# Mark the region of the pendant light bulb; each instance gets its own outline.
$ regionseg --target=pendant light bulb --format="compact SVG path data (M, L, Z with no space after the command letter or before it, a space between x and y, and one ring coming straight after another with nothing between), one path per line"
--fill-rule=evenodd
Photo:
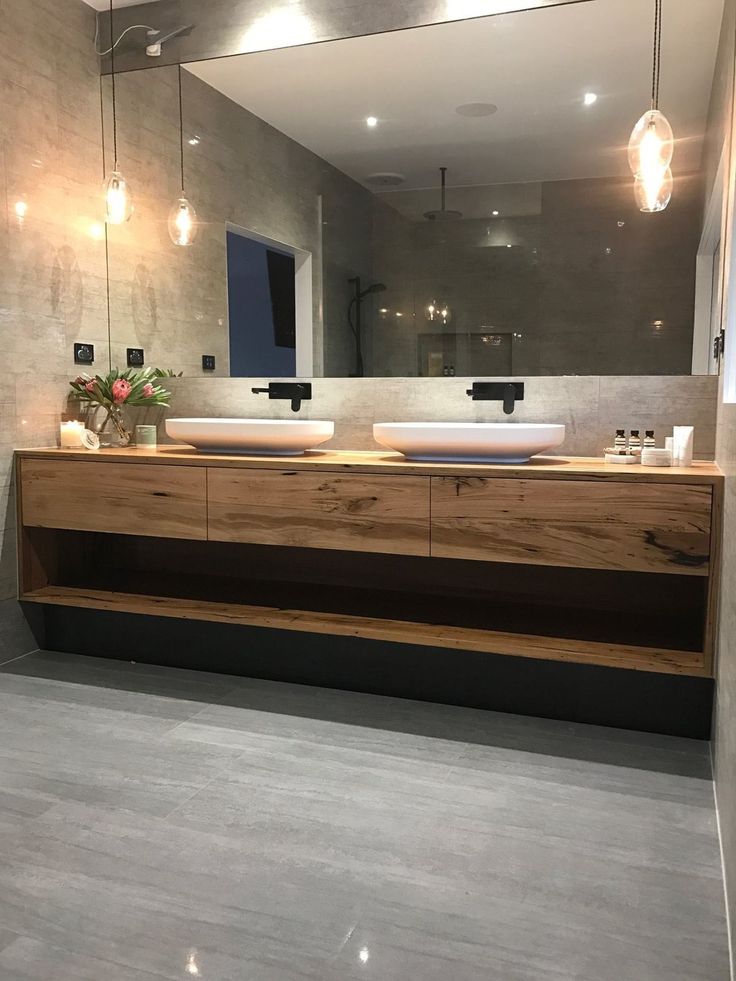
M176 202L172 208L168 220L168 229L173 244L180 247L187 247L192 245L196 238L198 229L196 211L186 198L182 195Z
M183 122L183 104L182 71L180 63L178 69L178 101L180 132L179 137L181 188L181 194L170 211L168 221L169 234L174 245L180 247L190 247L195 240L198 229L196 211L187 199L185 193L184 129Z
M105 213L107 223L113 225L121 225L130 220L134 210L134 204L130 186L125 178L117 168L117 163L115 169L104 183Z
M134 210L133 198L130 186L120 171L118 161L117 114L115 61L115 48L113 18L113 0L109 0L110 54L110 62L113 138L113 155L114 165L113 170L106 179L103 186L106 222L111 225L121 225L130 220Z
M664 114L659 109L650 109L642 115L633 128L628 146L628 162L634 176L652 174L663 171L671 165L674 148L674 137L671 125Z
M641 212L650 213L663 211L667 206L672 195L673 180L670 165L673 157L674 139L672 128L667 118L659 109L659 96L661 57L662 15L662 0L654 0L654 20L651 101L650 108L639 119L632 130L628 146L628 160L630 168L635 177L634 197Z
M634 190L636 203L640 211L647 213L654 213L663 211L667 206L671 198L673 186L673 177L670 168L657 171L651 171L645 175L641 174L636 176Z

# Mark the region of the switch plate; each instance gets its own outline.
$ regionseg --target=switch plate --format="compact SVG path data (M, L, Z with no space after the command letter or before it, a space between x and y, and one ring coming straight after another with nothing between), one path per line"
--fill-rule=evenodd
M90 365L94 364L95 355L94 354L94 344L76 343L74 345L74 360L75 364L86 365Z
M144 365L144 349L136 348L127 348L127 367L140 367Z
M202 369L206 371L214 371L216 367L216 357L213 355L202 355Z

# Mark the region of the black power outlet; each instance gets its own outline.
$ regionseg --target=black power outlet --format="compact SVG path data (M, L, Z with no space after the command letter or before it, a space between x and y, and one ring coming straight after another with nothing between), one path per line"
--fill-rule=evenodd
M144 349L134 348L127 348L127 367L140 367L144 365Z
M214 371L216 367L216 357L213 355L202 355L202 369L206 371Z
M95 359L94 344L74 343L74 360L75 364L86 365L93 365Z

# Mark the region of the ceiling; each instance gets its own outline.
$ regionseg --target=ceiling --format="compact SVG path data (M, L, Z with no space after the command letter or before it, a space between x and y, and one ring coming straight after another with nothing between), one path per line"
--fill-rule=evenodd
M633 123L650 104L653 4L642 0L593 0L578 3L351 39L255 53L188 65L188 70L360 182L374 172L391 171L406 176L401 189L435 187L440 164L448 167L448 186L628 175L625 148ZM670 0L664 6L660 105L669 117L678 140L673 167L674 173L698 169L724 0ZM476 117L457 114L457 106L473 102L491 102L499 107L493 115ZM594 106L582 105L586 91L599 95ZM370 130L364 122L369 114L378 117L378 125Z

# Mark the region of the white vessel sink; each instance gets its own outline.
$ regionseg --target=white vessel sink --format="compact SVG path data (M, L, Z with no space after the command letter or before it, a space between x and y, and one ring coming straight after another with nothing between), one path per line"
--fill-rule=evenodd
M532 456L562 445L565 437L565 426L560 424L443 422L435 423L425 422L413 423L376 423L373 428L375 440L380 444L403 454L409 459L424 461L505 463L526 463Z
M296 419L280 420L233 418L183 418L166 420L166 432L171 438L194 446L202 452L278 456L298 455L327 441L334 435L334 421Z

